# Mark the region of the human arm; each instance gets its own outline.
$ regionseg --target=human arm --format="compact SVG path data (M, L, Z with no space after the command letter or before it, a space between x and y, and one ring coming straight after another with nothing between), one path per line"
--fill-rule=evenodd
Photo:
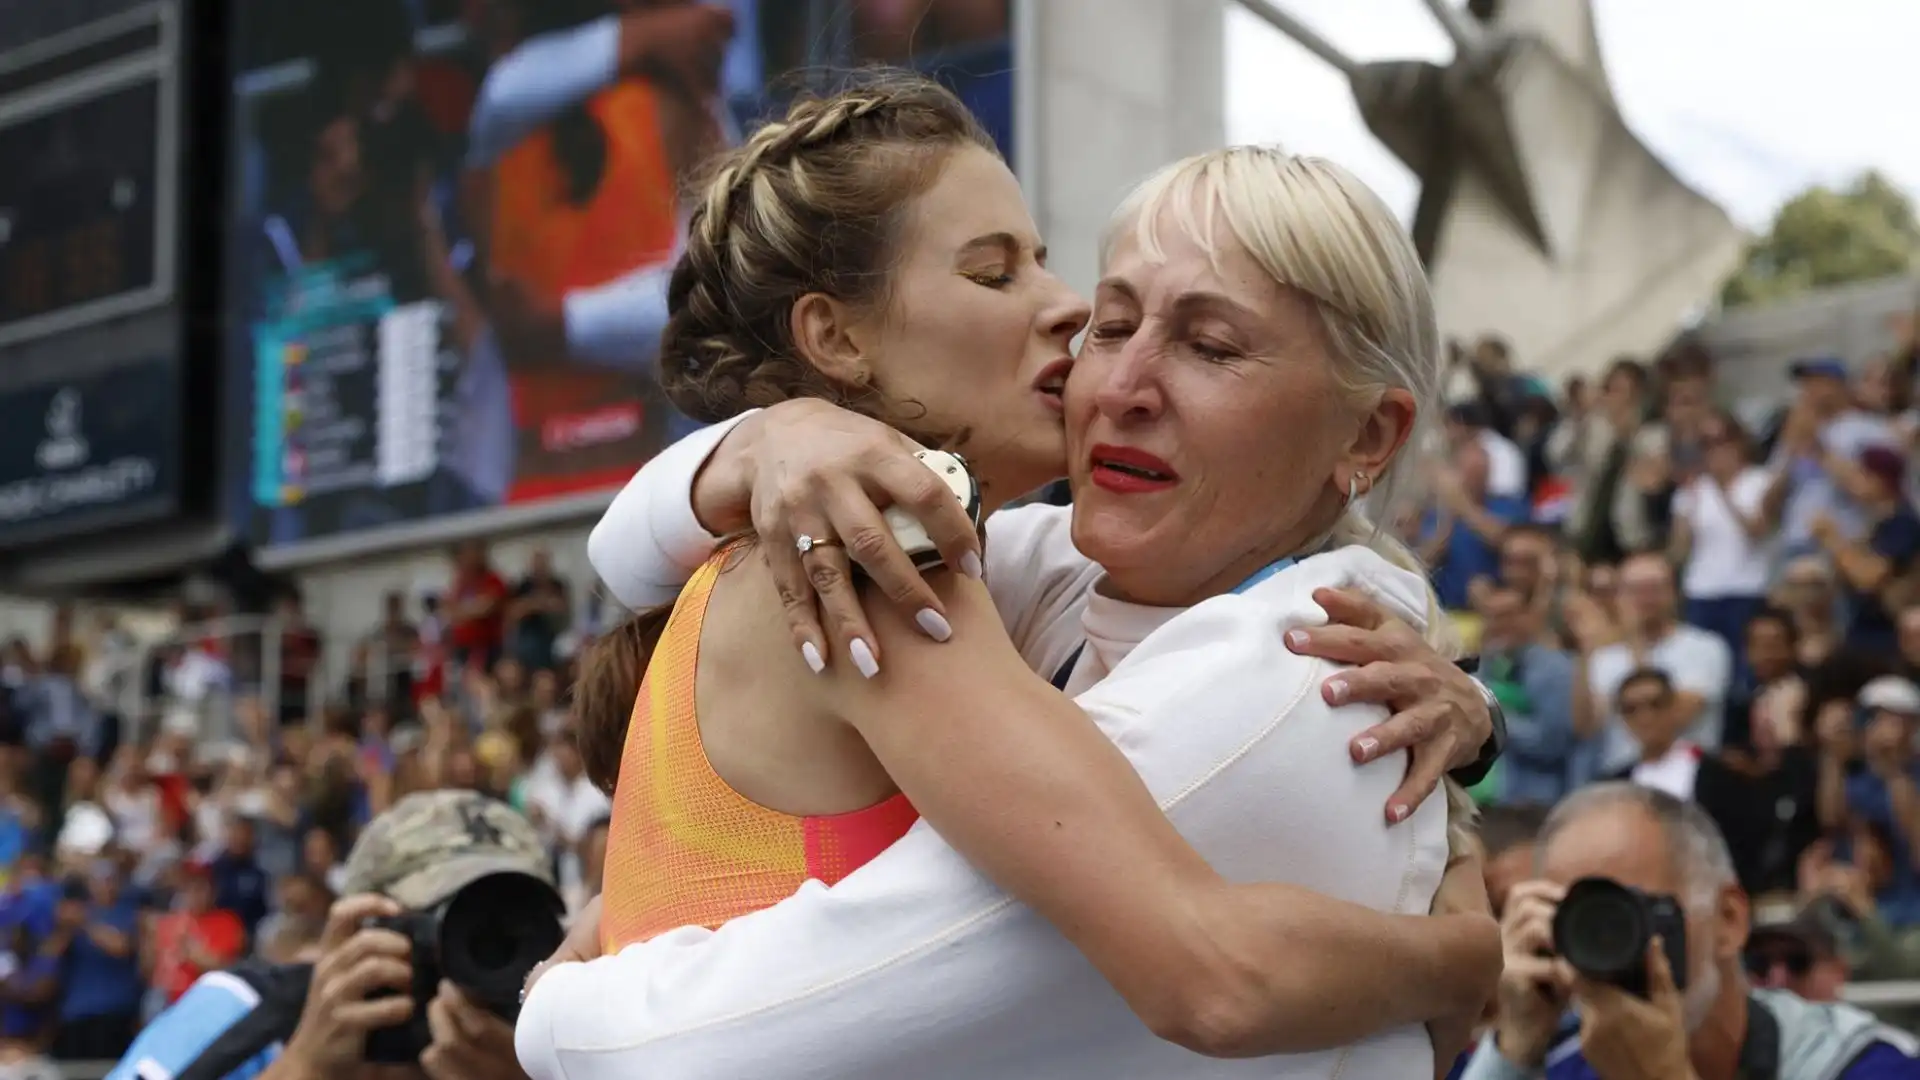
M928 765L902 760L893 774L930 820L832 890L813 885L771 909L733 920L715 932L684 928L585 964L558 964L536 981L519 1026L521 1058L534 1078L653 1075L752 1075L810 1045L805 1075L860 1075L871 1054L908 1055L927 1038L984 1053L969 1035L1098 991L1076 980L1095 977L1056 937L967 866L948 841L1008 847L988 870L1034 878L1032 894L1153 1028L1229 1053L1332 1044L1491 989L1494 943L1489 921L1466 917L1453 944L1445 920L1393 918L1303 892L1341 893L1387 911L1425 896L1445 864L1445 810L1435 799L1402 826L1386 827L1376 809L1401 777L1397 759L1351 768L1340 729L1363 726L1369 710L1326 708L1311 692L1323 667L1285 654L1277 636L1186 614L1183 632L1155 634L1160 660L1136 665L1140 651L1082 699L1113 743L1024 668L1005 642L959 662L891 614L897 663L871 683L836 675L846 694L869 694L905 723L867 722L879 744L921 740ZM1283 878L1292 885L1227 885L1195 854L1125 839L1134 829L1169 830L1114 751L1116 743L1217 871L1236 882ZM1201 637L1217 650L1208 659L1241 670L1265 703L1205 706L1221 682L1193 648ZM886 1047L811 1043L823 1023L851 1015L891 1033ZM950 600L974 630L992 615L977 584L949 580ZM922 1019L933 1011L953 1019L936 1033ZM1023 795L995 787L1008 778L1032 790ZM910 709L885 699L908 693ZM1413 847L1420 869L1407 879Z
M678 75L685 81L709 81L708 69L717 69L720 54L734 29L730 10L719 4L690 4L678 10L641 10L599 18L571 28L533 36L493 63L479 89L469 122L468 169L488 169L507 151L567 109L583 102L627 73Z
M933 826L981 871L1049 920L1088 957L1151 1028L1195 1050L1241 1056L1338 1045L1393 1024L1430 1018L1407 1010L1438 1003L1439 998L1388 1000L1366 978L1344 983L1328 969L1289 986L1272 975L1289 964L1307 966L1290 934L1274 932L1292 907L1321 902L1286 886L1229 886L1178 833L1123 756L1077 706L1030 672L994 629L995 613L979 585L945 575L949 609L971 633L957 633L953 648L938 648L915 634L893 609L875 610L876 627L900 661L886 684L842 675L833 680L842 709L901 788ZM1202 678L1175 679L1169 662L1155 704L1173 710L1180 698L1233 694L1233 688ZM1278 642L1261 642L1219 662L1227 673L1260 671L1279 682L1271 661L1288 655ZM1151 709L1137 699L1145 677L1136 671L1125 688L1109 686L1089 696L1115 702L1134 689L1124 707ZM1328 1005L1315 1009L1296 993L1304 986L1318 986ZM1341 1014L1335 1004L1369 1002L1367 1011ZM1302 712L1326 711L1320 701L1309 701ZM1313 1032L1288 1027L1311 1017ZM1035 821L1053 822L1051 830L1030 830ZM1294 708L1276 699L1276 715ZM1296 672L1315 667L1293 659Z
M843 656L854 637L875 644L849 571L848 553L859 559L880 592L910 613L940 610L940 602L882 523L880 505L908 507L935 538L948 565L983 568L980 538L947 487L912 454L920 447L885 425L818 401L798 400L744 414L690 435L651 460L622 490L588 539L589 559L617 599L635 609L669 601L725 535L751 529L761 536L760 554L774 567L796 645L811 642L823 657ZM985 558L991 561L990 588L1005 622L1036 668L1064 659L1056 631L1073 613L1098 570L1072 547L1066 509L1040 506L1003 511L988 518ZM803 567L793 544L802 533L839 540L846 548L818 548ZM823 589L809 577L810 569L822 575Z

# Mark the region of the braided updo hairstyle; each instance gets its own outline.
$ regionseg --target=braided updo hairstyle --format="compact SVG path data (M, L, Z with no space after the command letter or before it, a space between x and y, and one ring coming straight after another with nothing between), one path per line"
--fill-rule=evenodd
M859 310L885 304L904 221L913 201L933 186L952 151L971 146L997 152L991 138L956 96L921 76L890 71L864 76L857 85L828 97L806 98L793 104L783 119L763 125L743 146L717 159L691 218L687 246L671 277L668 290L669 318L660 355L660 382L674 405L693 419L714 422L793 398L820 398L882 419L897 420L870 387L842 385L826 377L797 352L789 319L794 303L809 293L827 294Z
M830 96L802 98L739 147L714 159L690 220L687 245L668 282L669 319L660 351L659 381L676 409L709 424L790 399L818 398L887 422L913 434L909 403L888 401L873 384L850 385L831 379L800 354L791 331L794 304L809 293L824 293L858 310L877 311L887 302L904 223L914 200L935 185L951 153L967 147L998 150L962 102L936 83L908 72L864 73L856 85ZM638 613L581 655L572 706L586 774L597 787L613 792L641 677L672 609L670 605Z

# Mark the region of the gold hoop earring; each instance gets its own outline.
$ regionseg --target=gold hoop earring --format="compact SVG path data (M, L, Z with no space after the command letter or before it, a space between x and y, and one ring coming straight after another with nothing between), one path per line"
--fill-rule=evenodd
M1347 490L1346 505L1350 506L1370 489L1370 481L1366 473L1359 471L1350 474Z

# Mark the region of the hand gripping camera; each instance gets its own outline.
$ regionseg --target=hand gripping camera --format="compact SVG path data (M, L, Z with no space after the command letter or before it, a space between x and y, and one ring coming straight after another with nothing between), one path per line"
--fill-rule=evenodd
M1660 937L1677 989L1685 990L1687 970L1686 918L1684 910L1673 896L1649 894L1603 877L1588 877L1572 883L1554 914L1552 930L1555 952L1583 976L1619 987L1640 997L1648 997L1646 954L1653 937Z
M530 971L557 950L564 938L564 901L547 882L523 873L501 872L476 879L432 909L372 920L368 924L399 933L411 942L413 1012L405 1023L369 1034L365 1060L378 1063L414 1064L432 1041L426 1013L442 979L450 980L473 1000L510 1023L518 1019L520 991Z

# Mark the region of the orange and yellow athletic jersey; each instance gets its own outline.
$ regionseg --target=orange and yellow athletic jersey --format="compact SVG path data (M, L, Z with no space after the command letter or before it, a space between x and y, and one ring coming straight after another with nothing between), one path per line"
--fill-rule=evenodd
M695 709L695 681L702 627L711 592L730 552L721 551L700 568L683 589L649 664L638 694L625 743L609 831L602 901L602 940L608 953L683 925L715 927L733 917L766 908L793 894L808 878L834 884L899 839L917 819L917 812L903 794L862 810L833 816L799 817L760 807L732 789L714 770L705 754Z

